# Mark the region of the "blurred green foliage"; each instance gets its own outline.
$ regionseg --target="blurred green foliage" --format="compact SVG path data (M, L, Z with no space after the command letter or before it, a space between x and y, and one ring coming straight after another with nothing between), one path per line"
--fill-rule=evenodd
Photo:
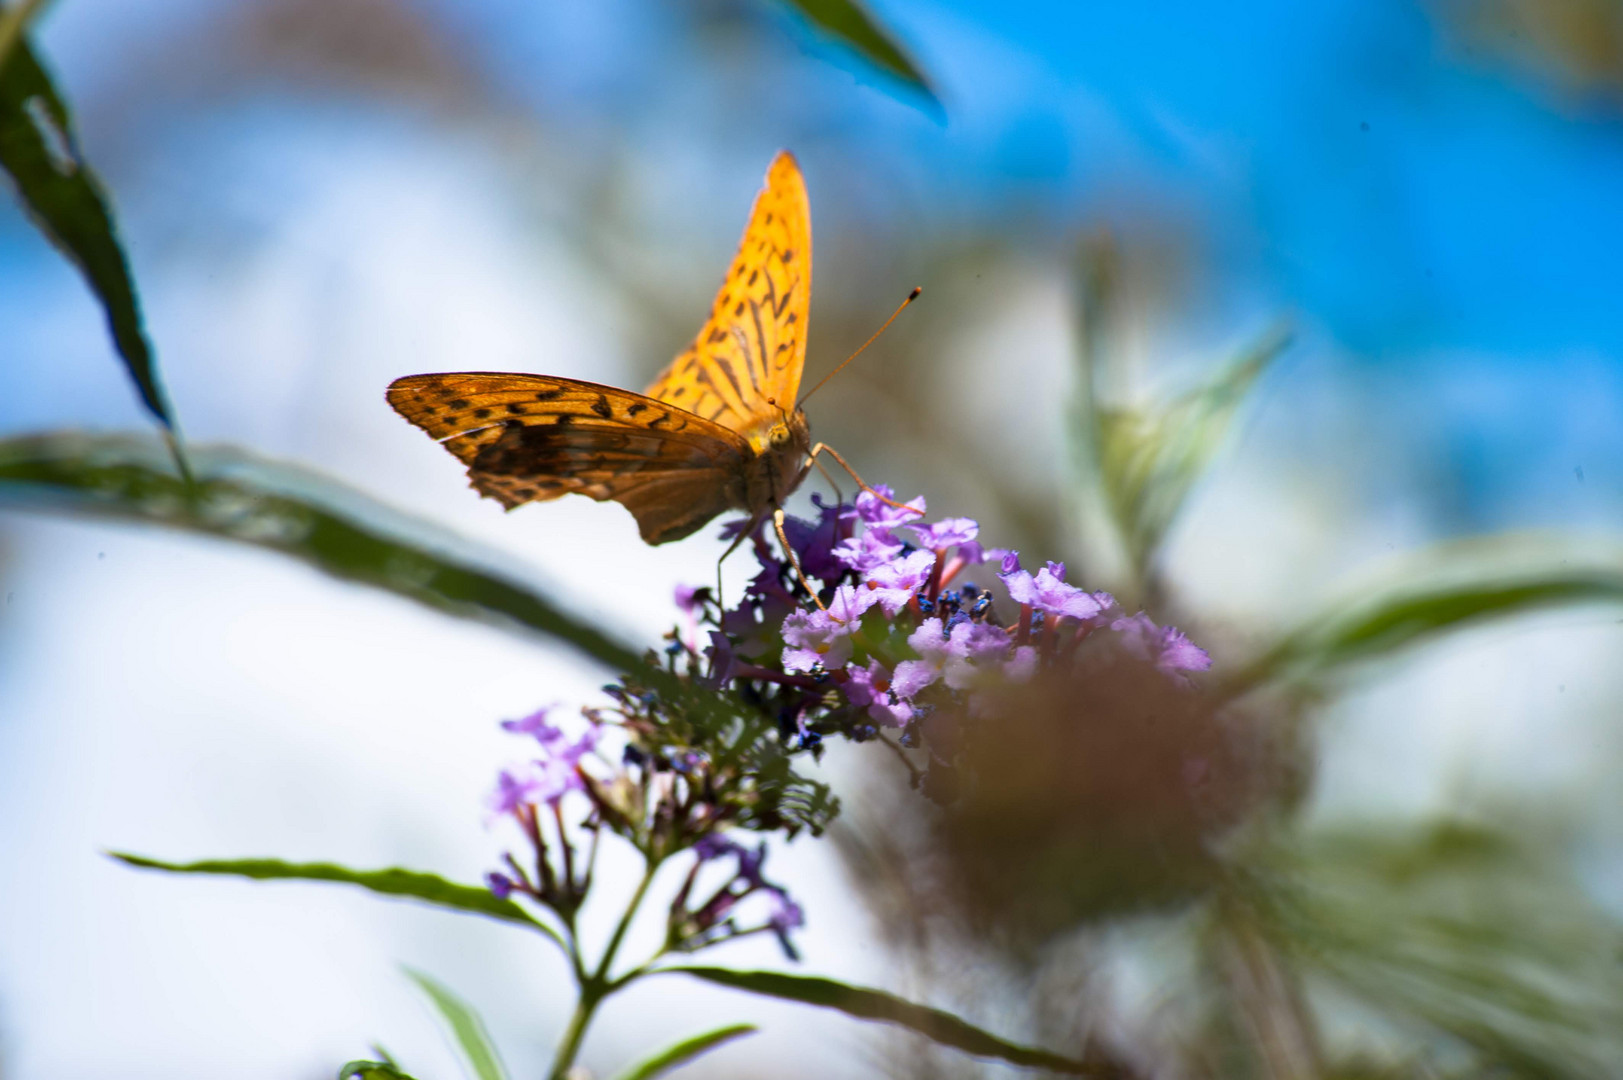
M1139 593L1151 592L1155 561L1169 530L1224 440L1235 415L1259 377L1290 343L1288 331L1273 330L1254 346L1218 368L1207 381L1165 402L1133 408L1105 403L1098 390L1099 364L1092 349L1078 350L1082 358L1077 426L1128 558L1133 583Z
M153 349L147 336L136 291L103 188L80 154L68 107L30 47L24 32L27 18L32 8L7 9L4 29L13 37L9 43L0 36L0 168L9 174L24 205L43 232L78 267L104 307L115 345L147 408L165 427L176 462L184 474L187 462L174 435L176 422L158 375Z
M414 1080L408 1075L391 1062L372 1060L352 1060L339 1069L337 1080Z
M899 79L921 95L927 103L931 112L944 119L941 103L924 75L885 29L855 0L780 0L784 5L800 13L809 23L846 45L878 68Z
M615 1080L650 1080L685 1065L701 1055L728 1043L756 1032L758 1028L750 1024L731 1024L683 1040L653 1055L620 1074Z
M1457 819L1332 828L1304 819L1322 705L1376 662L1483 623L1544 610L1623 603L1623 557L1548 538L1486 537L1440 545L1368 576L1356 590L1306 603L1307 615L1219 658L1220 675L1195 702L1199 727L1232 751L1229 757L1176 725L1170 744L1198 760L1190 793L1200 829L1170 809L1183 786L1152 733L1179 709L1111 691L1108 678L1002 716L989 756L1009 759L991 787L939 810L879 788L837 836L905 972L967 1015L1022 1015L1034 1042L1076 1046L1129 1076L1160 1071L1216 1080L1345 1077L1594 1077L1614 1074L1623 1057L1623 924L1589 900L1572 870L1574 853L1525 812L1500 827ZM1120 253L1111 242L1091 241L1079 262L1077 391L1071 414L1084 534L1115 537L1127 571L1122 590L1152 611L1173 608L1197 641L1225 644L1159 578L1165 542L1286 337L1276 330L1181 394L1127 399L1130 372L1110 333L1123 301ZM1122 1019L1110 1010L1110 958L1126 954L1155 987L1153 1005ZM937 1057L898 1056L893 1074L923 1078L990 1075Z
M1623 6L1613 0L1430 0L1430 4L1443 18L1444 24L1472 53L1485 53L1505 58L1538 79L1574 96L1623 95Z
M1366 596L1350 601L1325 604L1225 679L1225 693L1236 694L1281 680L1298 679L1306 682L1329 677L1358 662L1383 657L1401 649L1491 619L1510 618L1550 607L1623 602L1623 569L1613 566L1569 568L1563 555L1552 553L1545 568L1525 570L1483 566L1477 578L1461 581L1395 577L1387 579Z
M1623 1060L1623 926L1585 898L1559 835L1541 839L1461 819L1427 823L1384 823L1310 831L1251 861L1235 887L1255 925L1289 961L1339 987L1389 1018L1397 1029L1430 1028L1460 1055L1511 1075L1570 1078L1610 1076Z
M165 469L160 447L141 437L62 434L0 441L0 503L171 527L281 552L333 576L381 588L445 612L560 640L616 671L643 671L643 658L631 648L562 609L536 586L519 582L516 572L495 569L507 560L430 524L386 508L359 492L298 466L275 463L229 447L197 451L198 480L191 484Z
M916 1004L883 991L854 986L831 979L769 971L746 971L704 966L670 966L662 971L691 975L713 983L758 994L837 1010L855 1018L894 1024L923 1035L940 1044L980 1057L993 1058L1019 1065L1041 1068L1066 1075L1095 1076L1101 1073L1085 1062L1071 1061L1059 1055L1026 1047L990 1034L941 1009Z
M404 972L424 993L447 1024L473 1080L507 1080L508 1075L490 1038L484 1023L473 1008L443 984L422 972L407 967Z

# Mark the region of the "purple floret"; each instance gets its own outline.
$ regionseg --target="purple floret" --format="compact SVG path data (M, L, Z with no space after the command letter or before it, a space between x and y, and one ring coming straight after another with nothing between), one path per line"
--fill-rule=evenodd
M889 564L903 554L906 547L887 531L869 528L861 537L848 538L835 548L833 554L836 559L862 576L866 576Z
M978 533L978 523L972 519L960 517L947 519L931 525L912 525L908 526L917 536L922 547L939 552L973 541Z
M879 661L871 659L866 666L853 665L847 668L849 679L844 685L845 698L853 705L866 710L867 714L883 727L902 727L913 715L912 706L894 691L894 681L891 674Z
M1050 563L1034 575L1020 568L1017 557L1012 555L1004 560L1004 567L1014 566L1012 570L1006 569L1000 575L1012 599L1017 603L1030 606L1045 613L1086 620L1097 615L1105 608L1095 596L1062 581L1065 571L1064 563Z
M504 730L514 734L532 735L540 742L545 745L561 736L561 730L548 722L548 714L561 706L554 704L542 708L520 719L502 721L501 726Z
M881 484L874 487L872 492L862 491L857 494L854 505L858 516L870 529L890 529L922 517L926 510L926 502L923 496L916 497L901 508L891 505L884 500L895 500L895 492L887 485Z
M899 560L880 566L867 576L868 587L887 616L894 617L928 581L937 561L932 552L920 550L914 552Z

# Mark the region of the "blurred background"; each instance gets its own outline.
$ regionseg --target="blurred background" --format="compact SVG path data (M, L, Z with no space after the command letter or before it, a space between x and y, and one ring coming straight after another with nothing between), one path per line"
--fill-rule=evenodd
M505 553L569 606L642 645L671 625L673 586L710 581L721 546L711 534L650 550L621 507L572 499L507 514L469 491L458 465L384 406L383 387L400 374L462 369L535 371L640 388L700 323L772 153L792 148L807 176L817 245L808 380L844 359L916 284L924 299L808 406L813 428L870 478L982 522L982 540L1070 562L1072 580L1148 603L1189 629L1229 671L1301 620L1426 568L1614 561L1623 490L1623 8L1610 0L1378 0L1217 5L874 0L871 12L920 67L936 96L885 73L770 0L150 0L61 0L35 34L115 205L167 384L190 442L223 442L310 467ZM420 867L474 880L510 839L485 827L483 796L512 749L495 724L553 701L585 701L608 674L573 655L437 616L261 552L153 529L6 512L0 530L0 1075L13 1078L324 1076L378 1039L418 1076L455 1076L454 1057L397 964L430 970L482 1009L516 1076L540 1071L568 1007L556 958L490 926L331 889L165 879L112 865L109 847L176 859L257 855ZM1557 859L1585 918L1623 915L1621 612L1583 604L1467 630L1274 699L1263 711L1288 719L1292 827L1380 839L1463 819ZM1182 1021L1186 926L1170 914L1076 918L1033 957L920 900L898 776L849 747L824 762L850 813L839 844L797 841L772 862L808 910L804 969L952 1002L1001 1031L1069 1031L1077 1010L1044 1029L1028 1002L1086 1002L1086 1028L1133 1051L1147 1075L1252 1075L1171 1044L1216 1022ZM0 210L0 433L146 428L85 285L10 199ZM598 1073L707 1023L755 1018L765 1031L694 1068L696 1076L994 1075L834 1017L654 980L609 1006L583 1058ZM1251 350L1264 356L1209 467L1146 545L1111 530L1082 432L1090 415L1174 399ZM1347 986L1308 986L1341 1074L1450 1076L1488 1061L1528 1072L1623 1074L1598 1041L1573 1058L1494 1056L1484 1026L1377 1017ZM740 966L782 962L752 941L718 958ZM1586 937L1580 949L1605 967L1623 955Z

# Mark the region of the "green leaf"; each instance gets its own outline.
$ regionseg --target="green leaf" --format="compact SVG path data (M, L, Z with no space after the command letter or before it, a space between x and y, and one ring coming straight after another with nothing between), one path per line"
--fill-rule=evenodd
M354 885L382 895L415 899L440 907L486 916L537 930L561 946L562 942L551 928L533 918L523 907L510 900L497 898L486 888L455 883L433 874L396 868L362 871L328 863L292 863L271 859L204 860L187 863L173 863L115 851L106 854L133 867L177 873L236 876L257 880L294 880L331 882Z
M19 195L39 227L65 255L77 265L104 308L115 345L135 383L146 408L172 433L177 425L161 384L134 286L100 182L80 155L67 107L21 33L0 66L0 166L11 176ZM178 443L171 443L179 462Z
M1106 503L1122 539L1138 582L1146 582L1165 537L1220 446L1240 405L1245 401L1258 378L1289 344L1290 334L1278 328L1223 367L1206 382L1170 401L1133 409L1104 406L1099 399L1096 349L1084 350L1085 379L1081 423L1091 435L1093 462Z
M811 24L853 50L877 67L907 83L922 94L938 117L944 115L940 101L925 76L888 33L854 0L781 0L785 5L795 10Z
M1283 636L1229 680L1226 692L1235 695L1275 679L1320 677L1352 663L1385 655L1456 629L1546 608L1603 602L1623 602L1623 569L1558 569L1484 572L1478 580L1419 582L1393 586L1364 603L1330 605Z
M826 978L767 971L744 971L702 966L675 966L659 970L690 975L724 986L763 995L837 1010L855 1018L899 1025L947 1046L976 1056L994 1058L1019 1065L1084 1076L1103 1076L1101 1069L1045 1051L1009 1042L942 1010L910 1002L883 991L857 987Z
M338 1071L337 1080L415 1080L390 1062L363 1060L355 1060L347 1063Z
M425 993L448 1023L457 1042L463 1052L472 1073L478 1080L506 1080L506 1073L481 1019L468 1004L443 985L424 973L405 967L405 972Z
M0 441L0 504L59 511L130 522L144 522L228 539L287 554L335 577L383 589L447 613L538 633L567 643L618 672L643 671L644 663L633 650L566 612L538 590L492 568L506 560L430 524L389 509L357 491L309 471L224 448L194 448L198 479L190 485L162 467L162 452L154 440L135 437L56 434Z
M758 1028L749 1024L737 1024L719 1028L679 1042L657 1053L620 1074L617 1080L648 1080L680 1067L708 1051L735 1039L754 1033Z

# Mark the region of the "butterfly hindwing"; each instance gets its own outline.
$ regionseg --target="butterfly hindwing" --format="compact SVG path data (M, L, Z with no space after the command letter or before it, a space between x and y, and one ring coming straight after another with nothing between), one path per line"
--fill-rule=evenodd
M781 151L768 171L766 185L756 199L746 231L706 321L693 341L648 388L649 397L672 404L742 434L778 420L782 410L793 410L804 365L812 264L809 206L803 179L793 155Z
M735 478L742 475L751 450L736 433L686 411L633 392L599 384L539 375L476 372L408 376L391 383L387 401L405 418L439 440L467 466L473 487L509 508L572 493L619 501L634 513L644 539L653 544L685 536L739 500Z

